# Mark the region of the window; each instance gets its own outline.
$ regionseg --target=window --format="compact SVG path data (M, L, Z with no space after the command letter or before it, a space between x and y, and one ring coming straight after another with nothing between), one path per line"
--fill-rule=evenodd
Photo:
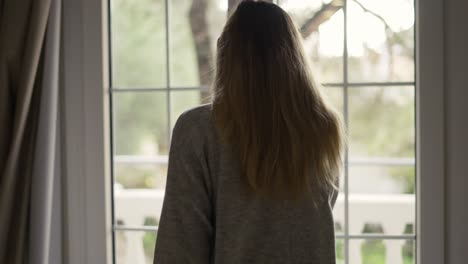
M387 1L383 0L280 0L276 2L287 11L301 30L307 54L313 63L316 76L323 82L325 93L344 116L349 134L349 146L345 161L345 169L341 178L341 190L335 210L337 263L355 264L366 263L378 264L382 263L403 264L415 263L416 226L415 173L415 121L414 0ZM110 49L113 155L114 242L116 263L151 263L157 232L157 225L164 195L168 151L172 126L180 113L193 106L205 102L213 72L215 42L226 19L228 9L235 0L110 0Z

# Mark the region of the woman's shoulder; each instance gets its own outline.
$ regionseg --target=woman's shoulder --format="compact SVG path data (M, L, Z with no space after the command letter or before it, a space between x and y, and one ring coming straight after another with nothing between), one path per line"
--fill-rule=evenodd
M177 128L182 129L191 129L203 127L208 125L211 121L211 117L212 105L209 103L193 107L184 111L177 119L174 130Z
M212 104L204 104L189 109L185 111L178 117L173 130L173 137L180 138L189 138L193 139L196 138L205 137L210 130L212 130L211 114L212 110Z
M193 123L199 121L206 121L211 117L212 105L211 103L207 103L202 105L196 106L184 111L178 118L178 122L188 122Z

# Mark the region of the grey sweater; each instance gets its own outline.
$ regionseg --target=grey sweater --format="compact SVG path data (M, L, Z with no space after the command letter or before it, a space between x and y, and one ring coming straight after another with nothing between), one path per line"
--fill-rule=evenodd
M335 264L334 228L332 210L337 196L336 192L329 195L329 199L315 208L307 198L297 203L272 201L253 195L249 196L245 191L245 187L241 184L239 168L227 148L220 143L211 117L211 105L207 104L194 108L183 113L176 122L171 141L166 189L155 249L154 263L159 264L186 263L201 264L288 263Z

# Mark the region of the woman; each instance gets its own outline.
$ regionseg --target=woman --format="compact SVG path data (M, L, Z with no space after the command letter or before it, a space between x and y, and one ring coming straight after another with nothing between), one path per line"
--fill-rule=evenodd
M300 35L289 16L278 6L265 2L246 1L241 3L228 20L218 42L213 102L187 111L180 116L173 131L165 196L156 244L154 263L160 264L173 263L219 264L230 263L305 263L328 264L335 263L334 229L332 211L337 195L337 185L343 146L343 133L340 118L321 94L319 86L313 79L303 51Z

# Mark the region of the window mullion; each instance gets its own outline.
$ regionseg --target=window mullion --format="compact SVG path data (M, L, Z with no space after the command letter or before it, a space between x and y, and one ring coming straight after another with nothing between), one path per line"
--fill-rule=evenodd
M348 61L347 38L347 1L345 0L343 6L343 20L344 25L343 48L343 90L343 108L344 120L346 131L346 135L348 135L349 128L348 107ZM344 202L344 214L345 218L344 229L344 260L345 264L349 264L349 224L349 171L348 167L349 159L349 152L347 144L345 149L344 164Z
M166 37L166 98L167 114L167 139L169 144L170 142L172 132L172 128L171 126L172 122L171 118L171 99L170 95L171 81L171 67L170 44L170 0L165 0L165 15Z

